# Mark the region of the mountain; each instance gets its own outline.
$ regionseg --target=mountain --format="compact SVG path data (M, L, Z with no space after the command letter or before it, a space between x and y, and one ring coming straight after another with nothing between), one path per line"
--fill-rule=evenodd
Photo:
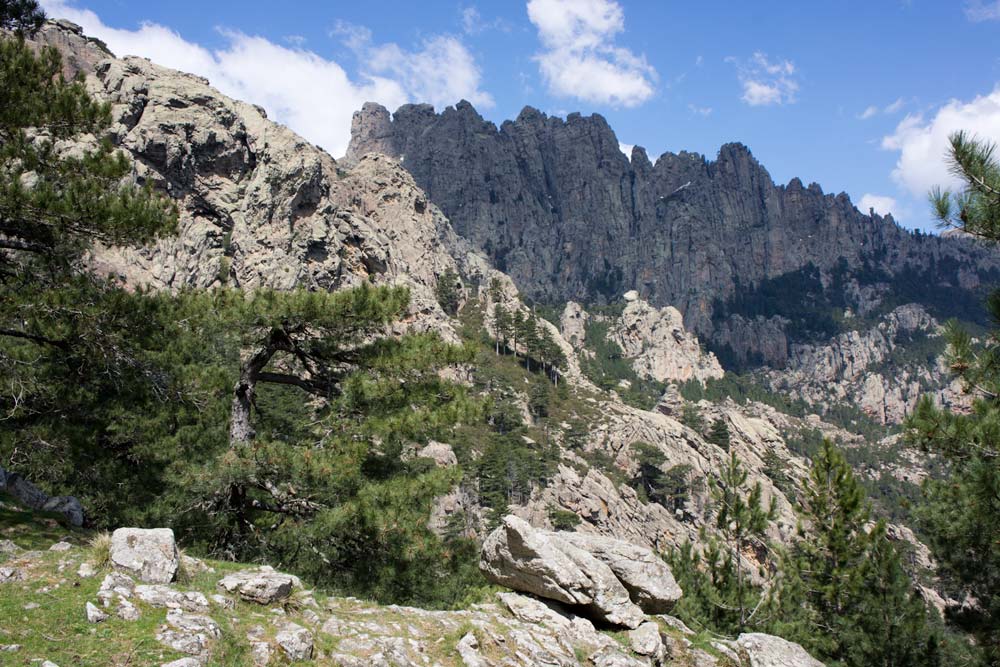
M877 367L882 408L884 421L904 410L915 393L943 377L921 374L928 357L941 353L936 307L968 307L983 282L1000 273L996 257L970 239L912 236L889 219L859 213L845 196L832 197L798 182L778 188L743 145L727 145L714 163L692 154L663 155L654 166L640 148L627 160L601 117L554 119L531 109L498 130L464 103L437 116L429 106L403 107L393 116L371 104L355 117L350 153L340 161L268 118L261 108L223 96L205 80L132 57L116 58L70 23L48 23L37 39L66 53L67 74L81 73L92 95L112 106L111 140L134 164L134 179L169 194L179 209L178 233L142 249L95 248L90 265L128 285L166 291L219 287L336 290L368 282L409 286L411 309L393 331L434 331L472 356L441 373L483 401L483 414L431 441L408 442L398 457L409 465L448 468L450 488L427 502L427 527L439 536L483 540L500 515L513 514L538 528L615 538L668 553L721 534L713 488L729 461L738 460L773 512L766 541L788 545L800 536L801 487L822 438L829 437L843 446L897 540L903 541L927 599L943 608L928 549L903 525L925 462L910 460L896 439L863 436L857 414L821 416L809 405L843 401ZM719 364L787 366L782 373L734 380ZM766 551L751 550L736 557L754 581L772 560ZM444 275L454 279L458 307L445 312L437 298ZM545 358L531 358L531 338L553 343ZM70 152L93 139L82 137L59 148ZM905 306L919 291L928 310ZM503 320L532 324L503 333ZM892 370L912 363L912 372L900 379ZM701 349L706 336L722 356ZM86 510L88 489L77 491ZM351 657L368 658L355 644Z
M626 158L611 127L600 115L569 114L564 121L526 106L516 119L494 126L465 101L436 114L430 105L405 105L392 114L377 104L367 104L354 115L347 163L373 151L396 157L451 222L455 230L482 251L533 300L558 304L571 299L585 304L613 302L632 289L655 306L674 306L683 313L685 324L707 340L727 368L786 365L792 343L821 340L845 330L840 320L845 309L878 316L910 300L926 304L937 318L979 318L979 287L1000 278L1000 257L970 239L914 234L898 226L892 217L858 211L846 194L825 194L818 184L805 185L798 179L778 186L744 144L724 144L714 161L690 152L664 153L653 164L640 146Z
M716 377L721 373L714 358L700 355L698 339L686 331L673 308L656 309L634 296L620 315L603 322L609 343L585 332L578 337L579 355L550 322L533 316L520 297L519 287L458 236L447 219L399 162L376 155L340 162L265 116L259 107L225 97L202 78L161 67L140 57L113 58L72 24L47 24L37 39L71 54L95 97L112 104L112 139L134 163L136 178L169 193L180 210L178 234L142 249L96 248L92 266L131 285L163 290L219 287L341 289L367 281L405 284L411 288L411 310L404 323L409 330L433 330L449 340L458 340L462 327L479 322L473 341L496 339L498 305L547 329L566 357L561 374L568 391L554 393L549 418L529 413L531 386L551 384L513 354L497 354L491 341L481 348L472 367L455 369L455 375L484 395L524 406L521 428L531 457L551 464L549 473L525 480L510 509L545 526L554 507L582 516L588 531L627 538L643 544L675 546L708 524L709 490L703 483L690 493L689 506L681 513L642 500L629 483L639 466L638 442L648 443L661 453L665 467L686 466L692 478L710 475L724 464L728 452L680 422L677 404L647 411L625 403L616 392L598 389L581 370L581 360L593 359L603 344L620 345L629 361L627 382ZM774 474L774 455L782 461L782 479L802 478L807 464L786 446L782 434L818 427L847 441L853 436L831 425L785 415L763 405L711 404L704 401L693 407L708 422L724 420L730 424L733 450L739 452L753 480L762 482L767 500L775 496L780 516L772 532L777 540L794 534L794 507L768 473ZM472 442L473 459L460 462L469 478L440 502L434 513L443 526L454 512L464 514L473 533L482 535L490 511L476 480L480 442ZM464 321L445 315L433 293L439 276L457 269L466 285L490 288L463 290ZM511 343L509 351L527 355L524 346ZM555 452L539 445L539 441L557 444Z

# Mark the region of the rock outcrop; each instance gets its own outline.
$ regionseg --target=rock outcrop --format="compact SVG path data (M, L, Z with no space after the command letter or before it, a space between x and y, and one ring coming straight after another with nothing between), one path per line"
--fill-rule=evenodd
M491 581L581 610L598 621L635 628L642 622L642 613L664 613L670 610L682 594L668 566L650 549L618 540L593 535L537 530L516 516L506 516L499 527L485 539L482 551L481 569Z
M629 593L631 599L647 614L657 614L669 612L682 595L682 590L675 580L670 569L664 562L662 558L650 549L617 539L580 533L560 532L558 538L592 555L609 567Z
M620 346L627 358L638 375L662 382L682 382L693 379L701 381L711 378L721 378L725 373L713 353L703 351L697 338L685 329L682 316L678 310L671 306L655 308L638 298L629 302L609 333L609 338Z
M900 423L912 410L922 395L932 393L939 404L960 410L968 409L970 397L962 393L960 385L939 362L938 355L946 348L940 324L919 304L907 304L896 308L868 329L846 331L823 344L792 344L785 369L766 371L762 377L771 388L803 399L822 410L830 406L851 402L878 421L887 424Z
M580 356L593 355L593 350L587 347L587 323L593 321L607 323L607 340L619 347L637 375L661 382L683 382L693 379L703 382L710 378L720 378L725 374L714 354L703 350L697 336L686 330L680 312L671 306L656 308L651 306L633 291L626 293L626 306L618 317L589 313L578 303L571 301L565 305L559 321L559 330L563 339L567 341Z
M557 534L538 531L517 516L506 516L502 521L502 525L487 537L482 547L481 570L490 581L585 610L602 622L633 628L642 622L643 614L640 608L630 600L629 592L606 564L589 553L561 539Z
M243 287L337 289L368 281L405 284L411 288L410 328L435 330L455 341L452 328L433 295L438 276L450 268L467 274L488 269L485 258L475 257L467 244L454 234L447 220L415 184L411 175L395 161L371 155L347 171L326 153L266 117L260 107L225 97L199 77L171 70L137 57L115 58L71 24L49 22L36 37L37 43L54 45L73 57L74 68L86 77L87 88L96 98L111 103L113 122L109 138L135 162L135 179L166 193L179 205L179 234L143 249L100 248L90 260L96 269L132 285L172 289L226 284Z
M736 643L741 652L745 653L749 667L823 667L822 663L812 657L799 645L775 636L758 633L744 633L737 638Z
M277 572L269 566L263 566L255 570L245 570L227 576L221 579L218 584L219 589L229 593L235 593L243 600L263 605L273 604L290 596L293 590L302 586L299 579L293 575Z
M83 508L78 500L72 496L50 496L19 474L6 470L0 465L0 493L6 493L22 504L32 509L61 514L69 524L78 527L84 524L85 517Z

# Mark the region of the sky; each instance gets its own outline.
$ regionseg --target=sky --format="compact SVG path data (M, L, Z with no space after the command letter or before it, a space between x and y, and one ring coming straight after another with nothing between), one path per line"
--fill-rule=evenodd
M464 98L498 126L530 105L551 115L599 113L608 120L625 152L641 144L653 160L664 152L695 151L713 159L722 143L744 142L780 185L796 177L832 193L847 192L860 209L892 214L902 226L934 231L925 193L933 186L955 183L944 158L949 134L961 128L1000 142L1000 0L700 0L478 0L346 2L342 0L137 2L122 0L40 0L50 16L68 18L107 43L116 56L140 55L166 66L202 75L225 94L264 106L268 114L339 158L348 146L351 114L369 100L393 110L408 102L430 102L440 111Z

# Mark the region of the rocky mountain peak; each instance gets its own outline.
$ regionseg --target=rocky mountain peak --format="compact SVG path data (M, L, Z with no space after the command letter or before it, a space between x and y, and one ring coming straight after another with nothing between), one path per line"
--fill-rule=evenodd
M805 186L801 178L779 187L745 144L725 143L714 160L690 152L664 153L653 166L643 150L634 148L631 161L621 153L616 135L602 116L569 114L564 121L529 107L497 129L476 114L451 110L436 114L424 107L418 115L403 106L386 126L384 112L377 123L358 124L351 143L353 156L373 149L401 159L418 184L451 221L456 231L512 277L527 297L546 302L606 303L637 287L654 306L674 305L683 315L685 325L715 346L735 343L737 356L748 358L757 354L746 347L755 338L729 335L732 299L756 299L755 291L772 280L814 267L826 286L838 275L857 284L856 295L877 284L879 299L896 289L897 276L908 271L924 274L922 282L970 287L992 272L1000 276L1000 259L995 252L955 238L916 236L898 227L893 219L858 211L845 194L829 195L816 183ZM795 337L777 312L763 315L775 335ZM775 337L765 343L779 365L787 356L787 348Z

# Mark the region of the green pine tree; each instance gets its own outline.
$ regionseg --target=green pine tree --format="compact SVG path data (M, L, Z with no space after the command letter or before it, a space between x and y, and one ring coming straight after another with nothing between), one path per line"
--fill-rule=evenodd
M946 359L952 371L961 379L974 400L972 412L962 416L936 406L930 397L923 397L905 425L908 443L944 458L950 471L946 479L928 481L923 488L928 501L917 510L922 526L939 565L939 573L957 595L967 595L976 602L949 619L961 629L973 633L989 664L1000 664L1000 530L1000 346L1000 335L995 329L978 344L954 322L945 330L949 348ZM941 226L955 228L993 244L1000 240L1000 161L996 154L996 145L959 131L950 137L949 161L952 171L964 184L957 193L936 188L929 196ZM1000 321L1000 291L993 291L985 304L995 323Z
M723 414L713 422L707 435L706 440L711 443L716 444L724 450L728 452L731 442L731 437L727 419Z
M848 667L926 665L938 638L928 625L927 612L886 533L884 522L870 523L870 509L863 488L841 452L827 439L815 457L803 495L803 522L799 528L798 540L783 559L777 632L801 642L816 656L830 664Z
M166 199L133 179L131 163L109 142L110 106L91 100L82 81L65 81L60 54L53 48L34 49L23 40L41 26L44 16L34 1L0 2L0 27L14 32L0 36L0 221L0 375L5 379L0 388L0 456L7 466L25 474L52 492L79 493L113 469L123 488L138 488L156 474L147 470L136 473L128 455L135 443L131 434L116 427L122 415L133 414L149 402L170 400L170 379L149 361L147 350L164 342L159 317L165 302L126 290L88 271L84 258L94 244L136 246L173 231L177 213ZM98 138L93 147L67 155L56 146L84 134ZM87 509L92 515L101 516L107 497Z
M721 535L726 548L727 567L735 581L735 619L737 629L741 631L753 621L758 607L752 607L753 596L742 561L742 555L766 545L765 531L777 513L774 498L766 509L763 503L761 486L759 481L747 490L748 473L735 454L731 454L717 481L713 480L710 488L715 507L715 525Z
M444 312L450 316L455 316L458 312L459 307L461 300L461 295L462 283L457 273L449 267L438 278L436 288L436 296L439 304Z
M494 316L497 350L499 355L501 348L505 350L512 345L509 343L514 336L514 322L509 312L502 303L496 303L494 311Z
M762 628L767 620L761 612L766 609L768 599L760 587L753 583L744 562L744 555L753 553L766 560L770 549L764 533L777 512L774 500L765 508L760 482L748 488L748 473L735 454L731 453L718 479L710 481L710 492L713 499L714 524L719 537L709 537L702 530L702 547L700 551L688 543L670 553L668 560L685 594L675 610L682 618L720 633L732 634L742 632L749 628Z

